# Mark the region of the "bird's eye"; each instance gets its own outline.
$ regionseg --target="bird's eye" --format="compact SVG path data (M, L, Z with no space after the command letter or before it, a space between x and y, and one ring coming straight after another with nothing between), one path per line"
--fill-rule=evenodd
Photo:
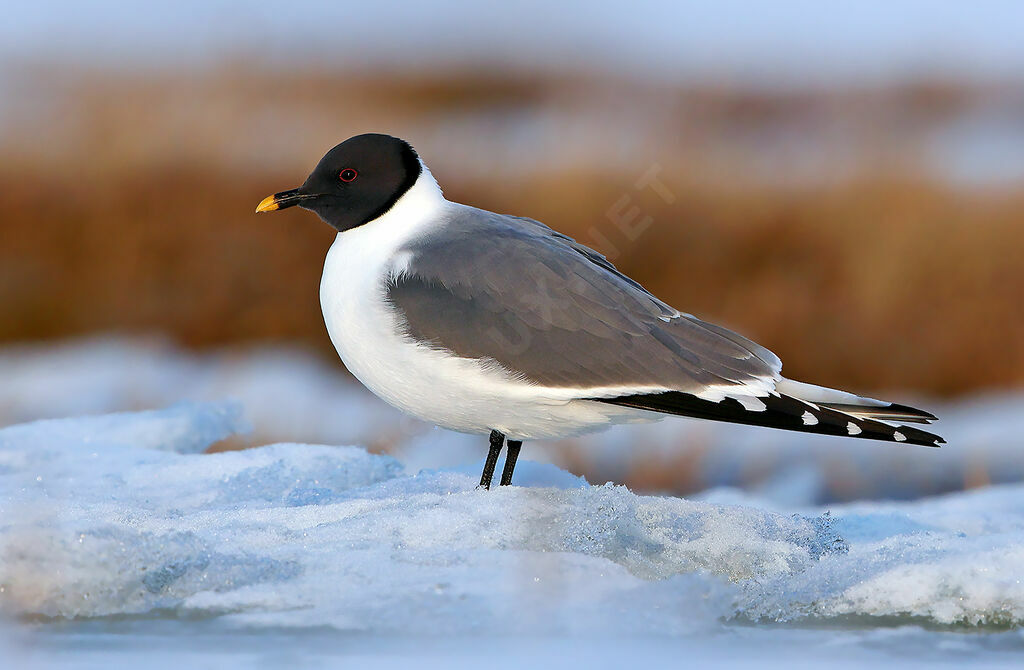
M339 173L339 177L341 181L346 182L351 182L356 179L358 175L357 171L350 168L346 168Z

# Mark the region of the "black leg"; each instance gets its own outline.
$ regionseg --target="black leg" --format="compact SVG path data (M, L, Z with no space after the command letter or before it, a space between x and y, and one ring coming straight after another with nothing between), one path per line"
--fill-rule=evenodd
M479 486L489 490L492 481L495 468L500 452L505 440L505 435L496 430L492 430L489 437L489 451L485 463Z
M522 445L522 441L514 440L508 440L507 447L506 460L500 482L500 486L506 486L511 484L513 473L520 450Z

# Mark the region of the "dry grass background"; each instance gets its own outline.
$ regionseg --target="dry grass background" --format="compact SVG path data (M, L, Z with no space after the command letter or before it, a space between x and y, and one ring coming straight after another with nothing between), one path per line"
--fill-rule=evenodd
M0 341L13 342L101 331L163 331L194 347L257 340L299 341L332 356L316 298L320 267L333 232L303 211L257 218L253 207L264 195L296 185L325 150L349 135L374 129L408 137L429 161L450 198L489 209L535 217L611 255L620 267L674 306L740 330L778 352L790 376L865 391L904 388L945 395L1024 384L1024 189L955 188L921 167L917 141L925 130L967 108L978 92L934 84L847 92L766 92L707 87L671 89L561 78L503 77L466 72L405 78L309 71L301 74L236 66L202 73L121 73L24 71L13 85L22 93L5 111L0 139ZM632 240L608 216L624 196L653 223ZM671 203L634 183L652 164L675 197ZM786 179L791 169L811 178ZM816 142L801 145L804 129Z

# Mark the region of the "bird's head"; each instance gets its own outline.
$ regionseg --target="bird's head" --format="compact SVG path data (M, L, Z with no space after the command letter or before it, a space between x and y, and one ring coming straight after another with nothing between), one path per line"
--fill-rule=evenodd
M350 138L328 151L301 186L269 196L258 205L256 212L269 212L297 205L318 214L322 220L341 232L360 226L386 213L416 182L422 171L422 165L414 149L404 140L381 134L364 134Z

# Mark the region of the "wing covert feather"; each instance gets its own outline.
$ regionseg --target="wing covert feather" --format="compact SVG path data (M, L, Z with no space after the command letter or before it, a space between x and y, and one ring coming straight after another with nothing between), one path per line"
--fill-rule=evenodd
M408 266L387 281L386 298L397 311L410 338L463 357L494 360L512 373L538 385L564 387L656 387L697 394L709 385L759 385L778 377L782 365L772 352L735 333L674 310L617 270L604 256L535 221L460 206L438 230L410 242L402 251L410 252Z

